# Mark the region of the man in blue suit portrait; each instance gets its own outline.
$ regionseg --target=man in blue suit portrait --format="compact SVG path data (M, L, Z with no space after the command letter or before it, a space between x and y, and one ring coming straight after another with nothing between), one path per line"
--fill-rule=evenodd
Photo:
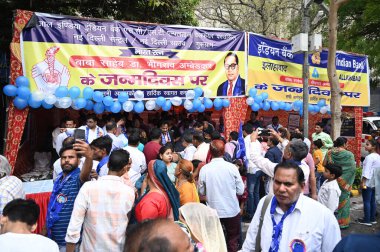
M217 92L217 96L236 96L245 95L245 80L240 77L239 72L239 60L237 55L233 52L229 52L226 56L224 60L224 66L226 74L227 80L221 84L219 86Z

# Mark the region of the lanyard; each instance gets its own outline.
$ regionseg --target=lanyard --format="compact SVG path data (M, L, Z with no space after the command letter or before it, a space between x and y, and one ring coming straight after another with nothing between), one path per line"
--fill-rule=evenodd
M108 164L109 156L106 156L98 163L96 171L99 175L99 173L101 169L101 167L103 167L107 162Z
M88 126L86 126L85 139L86 143L90 144L88 140L89 136L89 130L90 130ZM100 127L96 126L96 137L100 136L99 135L99 128Z
M275 210L278 204L276 197L274 196L272 200L271 205L270 212L273 226L272 241L270 247L269 252L276 252L279 250L279 246L282 235L283 225L283 223L286 217L294 211L297 201L293 203L290 207L284 214L281 219L279 223L276 223L274 217Z

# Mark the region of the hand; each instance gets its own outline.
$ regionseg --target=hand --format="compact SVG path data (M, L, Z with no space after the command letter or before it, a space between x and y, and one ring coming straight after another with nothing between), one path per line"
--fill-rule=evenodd
M60 128L60 132L62 133L67 131L67 129L65 128Z
M92 159L93 157L93 152L89 145L85 141L77 139L76 138L76 142L73 145L74 151L75 149L77 153L80 154L86 158Z
M96 170L91 170L90 175L90 180L95 179L97 180L98 178L98 172L97 174Z
M277 133L279 132L277 132L273 129L269 129L271 135L277 138L278 140L280 137L281 136Z
M103 133L99 131L99 135L98 133L99 137L101 137L103 136Z
M257 128L256 130L252 132L250 136L251 142L256 142L256 141L258 137L258 131L259 131Z
M364 181L361 181L361 188L363 189L367 189L367 186L366 186Z

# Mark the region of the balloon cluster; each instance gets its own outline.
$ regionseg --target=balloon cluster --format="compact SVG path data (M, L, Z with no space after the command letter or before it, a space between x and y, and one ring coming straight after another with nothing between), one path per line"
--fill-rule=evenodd
M123 91L119 92L116 100L107 94L106 96L100 91L95 91L90 87L85 87L81 93L80 88L74 86L69 89L65 86L61 86L57 87L54 93L45 93L39 90L35 91L31 94L29 80L24 76L19 76L16 80L15 85L10 84L5 86L3 89L4 94L14 98L14 104L16 108L21 110L25 108L29 105L32 108L38 108L42 106L46 109L50 109L54 106L65 109L71 107L76 110L84 109L89 110L93 110L97 115L106 112L119 113L122 109L127 112L133 111L137 113L141 113L145 110L161 109L164 111L169 111L174 106L184 105L185 109L191 112L202 112L213 107L217 110L221 110L224 107L229 107L230 103L229 99L224 99L216 98L213 102L209 97L212 93L208 90L203 91L200 87L187 91L185 100L177 96L167 99L161 96L154 100L149 100L144 103L144 92L140 90L134 91L134 97L136 101L131 101L127 92Z
M303 101L297 100L292 103L285 102L281 101L280 102L276 101L267 101L268 93L264 92L258 95L257 94L257 89L251 88L249 91L249 96L246 101L247 105L249 105L253 111L257 111L261 109L267 112L270 108L274 111L281 110L290 111L294 110L299 112L302 117L303 114ZM315 114L319 112L323 114L327 113L331 113L330 108L327 104L326 106L326 102L323 98L315 105L309 104L308 109L311 114Z

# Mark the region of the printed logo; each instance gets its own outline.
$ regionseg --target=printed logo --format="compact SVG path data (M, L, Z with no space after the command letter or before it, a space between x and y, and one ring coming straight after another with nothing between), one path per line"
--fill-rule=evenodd
M306 252L306 246L304 242L300 239L296 239L292 240L289 247L290 247L290 251L293 252Z
M61 193L62 194L57 195L57 202L61 204L63 204L67 202L67 196Z

